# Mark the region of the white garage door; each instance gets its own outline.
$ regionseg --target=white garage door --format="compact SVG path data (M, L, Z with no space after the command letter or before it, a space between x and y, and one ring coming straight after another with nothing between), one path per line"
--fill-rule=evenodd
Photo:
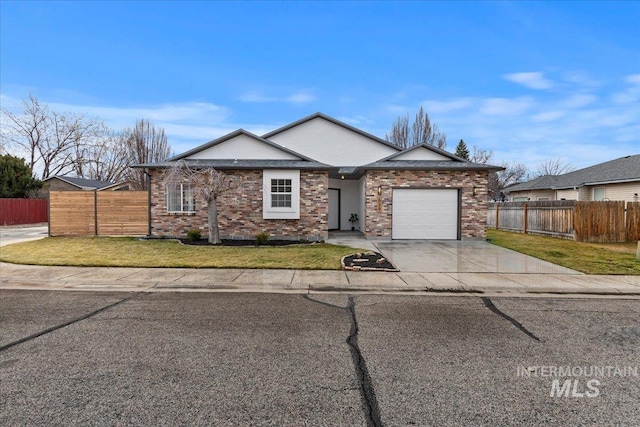
M451 239L456 240L458 236L458 190L454 189L394 189L392 207L392 239Z

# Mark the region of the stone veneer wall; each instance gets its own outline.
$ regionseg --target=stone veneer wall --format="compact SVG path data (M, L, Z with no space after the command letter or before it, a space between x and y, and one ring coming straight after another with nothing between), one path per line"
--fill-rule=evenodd
M266 232L273 238L285 238L317 240L328 239L328 171L300 171L300 219L263 219L263 170L233 170L224 172L230 175L242 178L243 183L240 189L221 195L217 201L220 234L222 238L253 238L260 232ZM161 177L161 170L151 170L151 236L184 237L189 229L197 228L201 230L204 237L208 234L207 206L196 198L196 212L192 214L179 214L167 213L166 204L166 186Z
M486 225L488 190L488 171L403 171L375 170L366 172L365 195L365 238L392 238L392 188L461 188L461 239L478 240L486 238ZM378 211L378 186L381 186L381 203ZM476 196L473 195L473 186L476 186Z

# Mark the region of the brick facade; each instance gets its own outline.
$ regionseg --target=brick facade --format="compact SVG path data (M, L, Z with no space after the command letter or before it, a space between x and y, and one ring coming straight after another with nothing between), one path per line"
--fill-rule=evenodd
M263 170L231 170L224 173L242 178L242 185L240 189L221 195L217 201L220 234L222 238L254 238L256 234L264 231L274 238L290 238L316 240L324 240L328 238L328 171L300 171L300 219L263 219ZM166 186L161 177L161 170L151 170L151 234L155 236L174 237L184 237L189 229L197 228L201 230L204 237L208 232L207 206L196 198L196 212L191 214L181 214L167 213L166 204Z
M486 238L486 224L488 189L488 171L401 171L375 170L366 172L365 178L365 238L392 238L392 188L455 188L461 190L461 226L460 235L463 240L478 240ZM472 195L474 185L476 194ZM380 195L377 194L380 186Z

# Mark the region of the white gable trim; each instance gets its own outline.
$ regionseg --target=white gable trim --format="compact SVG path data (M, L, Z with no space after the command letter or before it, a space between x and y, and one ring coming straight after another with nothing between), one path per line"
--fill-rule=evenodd
M379 160L379 161L396 160L446 160L446 159L464 162L468 162L468 161L455 155L431 145L425 144L420 144L407 149L401 151L392 155ZM409 158L413 156L412 152L416 151L420 152L422 150L426 150L443 157L437 158L424 158L424 159L413 157L415 158Z
M315 161L307 156L302 155L256 135L243 129L240 129L211 141L167 160L168 161L175 161L186 158L193 159L237 159L288 160L302 160ZM215 151L214 147L218 146L241 136L250 140L254 143L258 143L263 145L254 145L254 147L261 147L261 150L267 153L272 157L267 158L258 156L256 153L247 148L231 150L228 148L219 152L215 155L222 155L223 151L236 153L236 155L231 157L205 157L199 153L207 151L208 155L213 155ZM277 151L268 151L267 147Z
M423 147L418 147L418 149L412 150L407 150L393 157L393 160L407 160L430 161L434 160L437 161L454 161L449 157Z

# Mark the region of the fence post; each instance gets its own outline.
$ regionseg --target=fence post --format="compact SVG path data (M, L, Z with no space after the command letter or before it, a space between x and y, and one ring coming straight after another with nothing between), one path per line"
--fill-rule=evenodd
M527 234L527 230L528 214L528 204L526 203L524 204L523 219L523 234Z
M94 190L94 232L95 236L98 236L98 213L97 190Z
M495 229L498 230L499 230L499 205L497 202L495 205L496 211L495 216L496 214L495 223Z

